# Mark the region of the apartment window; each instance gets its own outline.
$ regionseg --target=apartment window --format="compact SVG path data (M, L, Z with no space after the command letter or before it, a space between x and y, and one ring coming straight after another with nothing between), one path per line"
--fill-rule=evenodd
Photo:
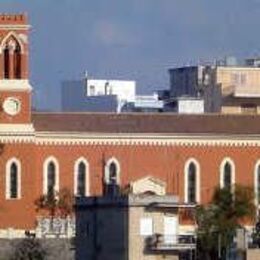
M241 106L241 112L244 114L257 114L257 106L254 104L244 104L242 105Z
M231 76L231 81L233 85L240 86L245 86L247 82L247 77L245 73L232 73Z
M92 96L96 95L95 94L95 86L94 85L90 85L89 89L90 91L89 95Z
M140 221L140 235L143 236L149 236L153 235L153 222L152 218L141 218Z

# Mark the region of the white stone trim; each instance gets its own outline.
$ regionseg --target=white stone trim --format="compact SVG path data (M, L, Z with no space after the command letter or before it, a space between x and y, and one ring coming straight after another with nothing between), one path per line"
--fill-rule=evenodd
M189 167L191 163L194 163L196 170L196 203L200 203L200 169L200 165L198 161L194 158L190 158L185 162L184 169L184 202L187 203L188 203L188 179Z
M89 164L87 160L83 157L79 157L74 164L74 193L75 197L77 194L78 178L78 168L80 163L83 162L85 164L86 170L85 175L86 173L85 180L85 188L86 188L85 192L85 196L89 196L90 194L90 190L89 173Z
M20 160L15 157L13 157L8 160L6 164L6 175L5 173L6 179L6 189L5 196L7 200L14 200L21 199L21 164ZM13 163L15 163L17 167L17 198L11 198L10 189L10 177L11 171L10 173L10 168Z
M29 82L29 80L25 79L1 79L0 82L0 91L7 91L11 92L18 91L26 91L30 92L32 91L32 87Z
M30 123L28 124L4 124L0 123L0 135L4 134L2 133L11 134L15 133L17 134L22 133L31 134L35 132L35 130L33 126L34 125Z
M26 31L31 28L31 25L14 24L6 24L8 25L1 24L0 27L1 30L26 30Z
M235 183L235 164L233 160L229 157L225 157L222 161L220 165L220 188L224 188L224 167L226 163L229 163L231 167L231 187L233 191Z
M0 142L11 143L33 142L37 145L131 145L136 146L140 145L155 146L170 146L199 147L217 146L220 147L260 147L260 135L250 135L246 136L238 135L171 135L163 134L159 135L145 134L108 134L88 133L84 132L80 133L70 132L49 132L35 131L32 124L0 124Z
M145 134L111 134L107 133L107 134L67 132L42 132L36 131L36 143L40 145L59 145L57 144L66 145L87 145L85 144L94 145L148 145L163 146L167 145L190 146L233 146L238 147L243 146L260 146L260 136L254 135L250 136L230 135L171 135L163 134L159 135Z
M59 192L59 177L60 173L59 168L59 163L55 156L50 156L44 160L43 167L43 194L46 195L47 193L48 188L47 185L48 170L48 166L50 162L53 162L55 166L55 183L54 188L55 192Z
M104 182L105 184L109 184L109 167L111 163L115 163L117 171L117 177L116 175L117 184L120 185L120 180L121 170L119 161L114 157L113 157L106 161L104 176Z

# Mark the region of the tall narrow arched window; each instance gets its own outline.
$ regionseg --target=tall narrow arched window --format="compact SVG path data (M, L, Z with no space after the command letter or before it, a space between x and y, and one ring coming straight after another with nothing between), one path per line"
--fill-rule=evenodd
M120 165L118 161L114 158L111 158L111 159L107 161L105 168L104 185L104 193L106 194L113 195L117 195L119 191L120 179Z
M231 184L231 167L230 163L226 162L224 166L223 185L224 188L229 188L230 190Z
M185 190L184 189L185 201L187 203L199 203L200 201L200 167L198 162L194 159L189 159L185 164Z
M9 199L19 199L21 196L21 166L20 161L15 158L13 158L8 161L6 165L6 198Z
M59 191L59 164L56 158L52 156L51 156L44 161L43 168L43 194L48 195L53 195L57 192Z
M188 202L191 203L195 203L196 201L196 167L194 163L192 163L194 162L190 163L188 171Z
M115 163L116 162L111 162L111 164L109 166L109 175L108 180L109 184L117 184L117 167Z
M235 185L235 165L233 161L229 158L225 158L222 162L220 166L220 187L223 188L233 189L234 183Z
M85 196L86 194L86 165L82 162L80 162L78 166L77 183L77 195L80 196Z
M88 196L89 194L89 165L87 160L83 157L81 157L75 162L74 169L74 194L77 196Z
M4 66L4 77L5 79L9 79L10 77L10 60L9 49L7 45L4 49L4 64L3 62Z
M21 79L22 77L22 59L24 52L24 47L23 42L19 36L13 32L9 32L2 41L1 47L3 51L3 77L6 79Z
M19 45L20 44L16 44L16 46L14 52L13 61L14 71L13 69L14 73L14 78L16 79L20 79L21 77L21 49Z
M55 189L56 177L56 173L55 166L53 162L51 162L48 164L47 173L47 195L50 196L54 196L55 194Z
M14 162L11 164L10 171L10 198L17 198L18 194L18 170L17 166Z

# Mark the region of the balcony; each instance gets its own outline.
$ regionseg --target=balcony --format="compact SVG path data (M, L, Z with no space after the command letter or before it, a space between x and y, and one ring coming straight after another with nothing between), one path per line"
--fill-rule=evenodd
M196 247L195 237L192 235L171 235L155 234L147 238L146 242L147 248L153 251L182 251L195 249Z

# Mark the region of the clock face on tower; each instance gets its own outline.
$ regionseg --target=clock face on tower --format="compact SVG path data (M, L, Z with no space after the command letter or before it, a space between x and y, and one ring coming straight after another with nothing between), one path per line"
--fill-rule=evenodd
M18 98L13 97L9 97L5 99L3 103L3 108L4 112L8 114L9 115L13 116L18 114L19 113L21 108L21 104L20 100L16 99Z

